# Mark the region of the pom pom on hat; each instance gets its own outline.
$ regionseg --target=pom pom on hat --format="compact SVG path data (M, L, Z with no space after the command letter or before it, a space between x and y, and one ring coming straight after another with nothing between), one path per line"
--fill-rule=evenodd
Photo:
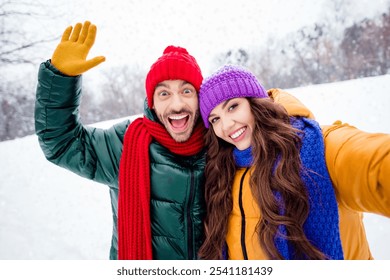
M268 97L267 91L263 87L254 75L243 67L231 65L226 65L219 69L212 75L203 81L199 94L200 112L206 128L209 128L208 118L211 112L217 105L226 100L234 98L245 97L250 97L263 98Z
M199 65L193 56L191 56L185 48L173 46L169 46L165 48L162 56L152 65L146 77L145 85L147 98L148 107L153 108L153 96L156 85L165 80L184 80L192 84L198 92L200 88L203 78Z

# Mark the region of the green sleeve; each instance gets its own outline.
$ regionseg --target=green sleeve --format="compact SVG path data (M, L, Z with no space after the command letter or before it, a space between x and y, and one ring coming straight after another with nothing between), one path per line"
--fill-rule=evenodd
M45 156L48 160L77 174L100 183L107 184L113 187L117 187L119 164L122 148L124 134L130 122L129 120L120 123L108 129L101 129L85 126L80 122L79 113L79 108L82 90L82 76L71 77L63 75L48 62L41 63L38 75L38 82L36 94L35 113L35 130L38 137L39 143Z

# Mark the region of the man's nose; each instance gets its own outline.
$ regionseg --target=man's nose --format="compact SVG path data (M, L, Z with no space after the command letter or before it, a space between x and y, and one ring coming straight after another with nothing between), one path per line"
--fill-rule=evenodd
M184 100L183 102L183 97L179 94L173 94L172 98L171 99L171 108L174 110L179 110L183 108Z

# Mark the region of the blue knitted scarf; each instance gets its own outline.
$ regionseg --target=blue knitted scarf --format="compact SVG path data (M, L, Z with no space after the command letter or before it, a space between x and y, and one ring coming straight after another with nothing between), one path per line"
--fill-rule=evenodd
M304 225L304 232L309 240L330 259L338 260L343 258L343 253L340 238L338 208L333 187L327 169L325 160L323 136L320 127L316 121L304 118L293 118L291 124L296 128L303 131L302 146L300 152L301 161L306 172L302 172L301 176L308 192L310 205L310 213ZM251 146L247 149L242 151L234 148L234 156L236 163L239 167L248 167L252 165L252 157ZM292 247L287 240L281 237L275 237L275 244L282 256L286 259L294 259L294 252ZM279 232L286 235L286 227L280 226ZM278 194L275 194L277 198L280 198ZM284 213L283 208L280 213Z

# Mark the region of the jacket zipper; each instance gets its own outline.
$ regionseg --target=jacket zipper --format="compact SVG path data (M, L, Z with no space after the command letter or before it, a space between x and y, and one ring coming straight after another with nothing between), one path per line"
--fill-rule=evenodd
M188 252L188 259L193 260L191 259L194 259L193 253L194 255L193 240L193 225L191 215L191 208L193 203L194 191L195 187L194 180L194 174L192 170L191 169L190 192L187 207L187 215L186 213L187 219L187 226L188 238L187 242Z
M244 260L248 260L247 249L246 250L245 237L245 232L246 224L245 215L242 198L243 185L244 179L246 175L249 170L247 167L244 173L241 178L240 182L239 201L239 205L241 216L241 246L244 259Z

